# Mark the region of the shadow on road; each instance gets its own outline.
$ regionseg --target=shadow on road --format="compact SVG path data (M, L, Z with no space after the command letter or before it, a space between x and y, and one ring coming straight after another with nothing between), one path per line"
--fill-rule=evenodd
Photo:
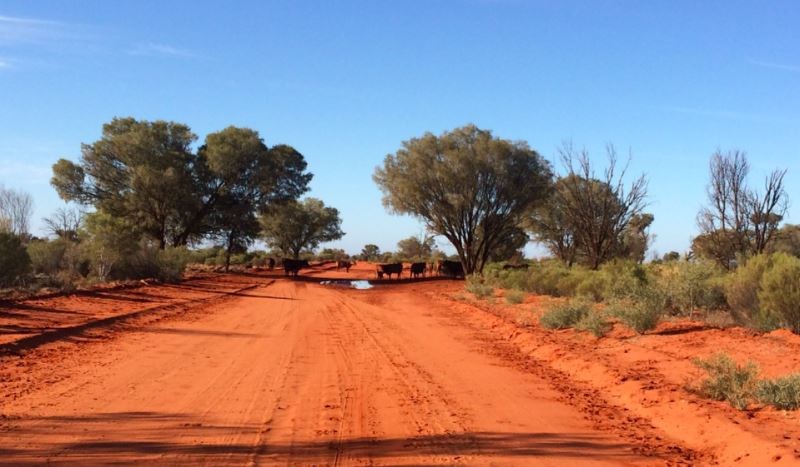
M102 413L83 417L62 417L26 418L16 421L14 429L7 433L12 438L19 435L37 440L32 447L13 446L12 442L0 444L0 456L5 461L15 463L32 462L62 453L72 461L85 460L95 462L123 459L127 461L154 456L164 460L172 456L189 456L198 462L219 459L227 463L244 462L255 454L272 462L312 463L329 461L338 454L350 458L394 459L449 456L500 457L547 457L550 461L583 458L618 461L634 456L635 445L612 442L596 434L586 433L561 434L545 432L530 433L482 432L424 435L409 437L322 439L284 443L245 444L219 442L223 439L257 439L257 434L263 427L254 425L248 426L212 425L178 415L149 412ZM55 440L62 433L82 433L80 441L63 443ZM194 443L173 441L192 439Z

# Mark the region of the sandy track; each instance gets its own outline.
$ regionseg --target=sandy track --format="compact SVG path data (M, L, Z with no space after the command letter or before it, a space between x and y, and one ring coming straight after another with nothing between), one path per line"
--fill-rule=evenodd
M569 404L545 377L514 365L471 327L462 325L446 307L426 303L424 296L404 291L402 285L361 292L326 288L310 282L279 280L216 303L160 321L129 324L125 331L82 346L53 343L17 359L2 359L4 369L15 368L16 386L6 381L0 393L3 419L0 434L0 462L16 464L51 462L86 463L141 462L164 464L219 464L413 465L426 464L653 465L692 460L685 450L660 449L659 442L644 444L623 430L604 430L579 405ZM637 435L660 440L661 434L642 427Z

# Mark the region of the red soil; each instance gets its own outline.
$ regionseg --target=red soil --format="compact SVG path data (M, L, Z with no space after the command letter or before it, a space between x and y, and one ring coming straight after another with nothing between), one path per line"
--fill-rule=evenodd
M573 331L550 332L540 329L530 317L546 298L530 297L520 306L474 301L463 290L463 282L447 280L383 281L369 291L318 285L321 279L374 278L374 267L361 262L348 273L331 264L302 271L300 280L283 279L282 271L244 275L211 275L175 285L157 285L93 292L0 305L0 463L21 464L50 462L82 464L144 462L162 464L337 464L660 465L793 465L800 439L797 414L760 408L741 413L722 403L702 400L685 389L687 381L700 375L689 359L723 350L741 359L757 359L766 375L786 374L798 367L800 338L783 332L758 337L740 329L710 330L688 322L668 323L651 335L635 336L619 328L603 340Z

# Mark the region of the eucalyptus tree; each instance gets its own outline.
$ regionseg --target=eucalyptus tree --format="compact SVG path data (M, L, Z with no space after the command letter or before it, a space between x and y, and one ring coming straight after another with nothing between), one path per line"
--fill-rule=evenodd
M382 167L376 168L373 178L384 194L383 202L387 209L396 214L409 214L423 221L428 231L446 238L455 248L466 273L481 272L494 251L517 231L526 212L543 202L551 186L552 173L549 163L524 142L497 138L489 131L468 125L436 136L430 133L402 142L399 150L386 156Z

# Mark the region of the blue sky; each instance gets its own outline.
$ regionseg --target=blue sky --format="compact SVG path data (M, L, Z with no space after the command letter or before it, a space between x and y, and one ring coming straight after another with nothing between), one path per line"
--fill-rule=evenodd
M403 141L428 131L437 133L472 122L506 139L523 140L553 162L564 140L586 148L601 165L607 142L632 155L630 173L648 175L656 252L685 251L696 232L695 215L704 202L708 157L717 149L743 149L749 154L754 185L772 168L788 168L789 222L799 223L800 137L800 2L651 2L474 0L470 1L257 2L101 1L3 1L0 5L0 184L32 193L36 202L35 224L62 204L49 184L50 165L60 157L79 158L81 144L98 140L102 124L117 115L187 122L200 137L232 124L257 128L268 144L287 143L302 151L315 175L310 194L341 210L346 237L332 245L356 253L367 242L392 250L399 239L423 232L419 221L386 214L371 176L375 167Z

